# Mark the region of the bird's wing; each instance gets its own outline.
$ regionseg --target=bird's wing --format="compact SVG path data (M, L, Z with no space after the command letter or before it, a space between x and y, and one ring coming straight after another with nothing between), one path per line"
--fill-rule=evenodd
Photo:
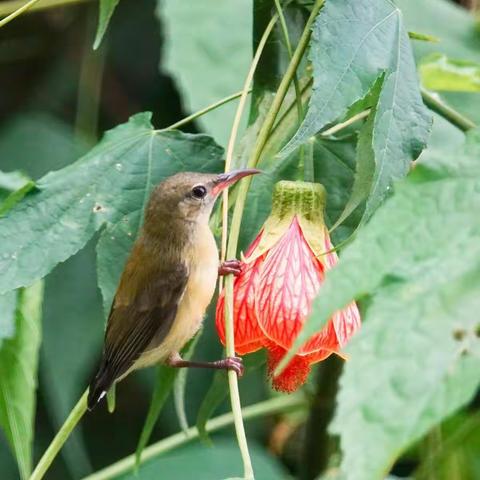
M96 403L105 391L109 389L113 382L129 370L154 338L160 342L168 334L175 318L179 302L184 293L188 278L188 272L186 266L182 264L177 264L142 278L148 278L137 287L136 292L130 299L118 301L119 293L122 289L122 281L112 306L108 321L103 357L98 372L90 385L89 402L90 408Z

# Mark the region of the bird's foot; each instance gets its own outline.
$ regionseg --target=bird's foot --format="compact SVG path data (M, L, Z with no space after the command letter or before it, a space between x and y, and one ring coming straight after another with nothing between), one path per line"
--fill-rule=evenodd
M243 376L244 372L244 367L242 358L238 357L226 357L225 359L219 360L215 362L218 366L214 368L217 368L235 371L239 377Z
M221 275L225 275L232 274L235 276L237 276L241 274L243 266L243 263L239 260L234 259L232 260L227 260L221 263L218 270L218 274Z
M176 368L205 368L220 369L231 370L237 373L240 378L244 372L243 360L239 357L227 357L223 359L216 361L211 362L189 361L182 359L179 354L174 354L169 357L166 363L170 366Z

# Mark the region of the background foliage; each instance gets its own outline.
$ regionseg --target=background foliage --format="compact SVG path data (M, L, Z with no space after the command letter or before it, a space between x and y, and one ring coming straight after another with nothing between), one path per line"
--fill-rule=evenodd
M319 365L304 390L306 400L292 401L294 412L262 416L246 425L257 478L337 478L375 480L390 474L399 478L480 479L479 401L480 367L479 273L480 261L480 134L473 129L467 135L447 118L425 107L425 88L479 125L480 27L474 13L447 0L327 0L315 23L308 53L297 70L306 116L299 124L291 87L259 161L264 175L255 177L247 199L240 239L241 250L247 246L269 212L272 185L279 179L299 179L299 163L313 159L316 178L328 191L327 217L336 243L348 240L338 267L329 275L302 338L319 329L334 311L355 298L360 301L365 325L346 350L349 357L337 386L342 364L333 358ZM273 1L104 0L77 4L25 14L0 30L0 273L0 470L2 479L25 478L85 388L99 358L105 315L151 188L164 177L180 170L220 171L236 105L231 102L182 127L183 132L165 129L177 120L241 89L253 51L276 8ZM99 407L84 418L46 475L47 479L80 479L136 451L156 381L157 407L164 398L165 374L151 369L131 375L119 385L114 415ZM228 478L242 470L231 427L212 435L213 447L197 442L146 461L139 467L138 478ZM197 370L177 379L176 403L170 394L152 429L150 443L180 431L178 411L190 426L227 411L225 376ZM249 118L244 119L235 164L245 165L289 61L280 26L276 24L255 76ZM249 406L274 397L264 377L262 355L247 359L247 376L240 382L242 403ZM313 1L282 2L293 47L297 44ZM194 352L197 358L216 358L222 354L210 314ZM329 128L365 111L363 118L338 132L329 133ZM411 31L437 38L439 42L411 40ZM130 470L107 478L135 478ZM421 153L414 169L410 162Z

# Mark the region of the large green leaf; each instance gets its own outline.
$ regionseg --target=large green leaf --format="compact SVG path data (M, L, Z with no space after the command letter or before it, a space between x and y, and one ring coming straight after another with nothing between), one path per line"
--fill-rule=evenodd
M16 327L14 336L3 341L0 347L0 424L16 457L21 478L26 479L30 474L32 463L32 446L33 438L37 376L38 354L41 338L41 310L43 295L43 284L40 282L28 288L20 290L16 315Z
M38 181L36 190L30 193L0 220L0 267L2 274L0 281L0 292L29 284L48 273L57 264L65 260L82 248L92 235L104 225L108 226L107 231L136 213L140 217L152 187L163 178L180 170L193 169L208 171L219 170L222 151L210 138L202 135L191 135L173 131L154 131L150 123L150 114L140 114L131 118L129 122L110 131L98 145L77 162L59 171L50 173ZM118 243L124 243L124 239L110 235L99 248L104 257L99 260L100 283L108 305L123 264L122 258L108 258L109 254ZM116 264L116 271L109 275L103 271L104 262ZM124 233L132 241L136 232L131 230Z
M185 108L191 112L201 109L214 102L241 89L248 70L251 58L252 0L206 0L189 2L174 0L158 0L158 14L164 27L165 34L163 67L174 77L181 92ZM226 145L233 120L236 104L229 104L205 115L198 123L222 145Z
M421 162L407 179L397 185L395 194L377 213L342 255L340 263L328 274L320 292L314 303L312 316L297 340L297 346L323 326L333 313L354 299L369 294L373 297L364 319L365 325L348 350L351 360L347 363L343 379L334 431L340 434L344 454L343 469L348 478L357 480L382 478L397 456L410 444L419 438L434 425L466 403L473 395L480 381L478 356L480 352L478 309L480 305L479 289L480 245L478 241L480 233L480 166L478 162L480 138L477 132L471 136L463 151L444 152L441 157L430 156L428 161Z
M85 381L91 373L92 361L100 350L103 327L100 296L96 283L94 246L90 244L88 248L61 264L46 278L42 320L43 330L40 366L41 394L51 422L52 431L57 431L85 388ZM6 169L19 169L34 177L40 177L45 171L59 169L75 161L85 149L74 137L73 132L66 124L47 115L39 115L29 111L12 118L2 131L0 138L0 157ZM61 453L72 477L79 478L91 470L86 449L82 441L82 424L74 431ZM11 200L18 198L24 189L11 194L8 201L3 203L1 209ZM16 176L20 181L10 187L20 187L26 175ZM37 437L42 437L42 430Z
M295 136L283 150L286 154L331 123L344 117L351 105L366 97L378 78L384 73L384 79L379 97L373 135L373 148L375 155L375 170L370 193L366 206L365 214L369 216L383 200L392 183L405 175L408 171L411 161L419 155L425 145L431 121L430 116L422 102L409 38L402 21L401 12L388 0L361 0L354 2L340 0L326 2L314 25L310 56L314 73L314 88L306 117Z
M340 435L343 454L342 470L348 480L381 480L402 451L446 417L468 402L474 395L480 383L480 340L474 331L480 326L475 314L480 307L480 261L461 271L456 279L450 274L439 273L437 282L432 275L409 282L403 282L383 287L376 295L368 311L363 331L352 343L348 350L350 357L341 380L337 413L331 431ZM446 262L441 268L449 268L453 262Z

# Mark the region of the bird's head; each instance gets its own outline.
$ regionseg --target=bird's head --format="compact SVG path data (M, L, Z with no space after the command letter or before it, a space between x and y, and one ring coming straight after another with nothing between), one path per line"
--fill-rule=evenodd
M215 174L185 172L179 173L167 178L156 187L151 195L146 214L146 221L156 223L164 219L178 219L190 222L201 223L207 223L216 200L222 191L242 178L261 172L256 169L239 169L227 173Z

